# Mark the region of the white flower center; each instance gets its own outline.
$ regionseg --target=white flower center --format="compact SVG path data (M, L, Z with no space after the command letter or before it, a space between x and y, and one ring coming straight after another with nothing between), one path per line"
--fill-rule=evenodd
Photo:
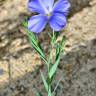
M48 17L51 17L52 15L51 11L50 13L46 14Z

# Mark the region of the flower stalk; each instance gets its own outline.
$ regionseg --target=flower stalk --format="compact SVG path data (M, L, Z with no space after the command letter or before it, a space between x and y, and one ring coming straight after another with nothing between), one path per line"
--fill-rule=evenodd
M48 59L45 54L45 53L38 40L35 34L32 32L28 30L27 25L28 24L26 20L25 22L24 20L23 25L26 29L27 34L28 36L28 40L29 38L30 43L35 50L39 55L41 57L41 61L42 59L45 63L46 66L47 64L47 78L40 70L42 80L44 84L45 89L47 93L47 96L53 96L54 90L56 90L56 88L54 88L52 91L52 83L54 80L54 78L56 74L58 66L60 62L61 52L62 54L63 48L66 40L67 39L63 36L61 41L59 42L57 42L57 39L59 36L60 35L59 32L55 32L53 31L50 35L51 40L50 43L51 46L49 48L49 54ZM54 58L54 54L53 56L54 51L52 50L55 50L55 60ZM36 95L39 96L44 96L42 95ZM39 92L38 94L41 94L42 92L41 93ZM59 83L58 85L56 87L58 87Z
M26 21L23 22L23 25L26 29L27 34L31 45L34 49L39 55L42 61L46 64L47 68L47 76L43 76L45 75L40 71L42 80L47 94L47 96L54 96L54 94L58 86L60 81L57 84L55 88L52 88L52 84L58 68L58 66L60 62L61 53L62 53L66 39L63 35L61 42L57 42L57 39L61 30L66 26L67 22L67 18L66 18L68 14L70 6L70 4L68 0L48 0L46 3L46 0L43 0L43 3L42 0L29 0L28 4L28 8L31 12L35 12L38 14L36 15L31 17ZM48 23L53 31L54 32L50 33L50 45L51 45L49 49L48 48L49 55L50 56L46 57L45 53L38 40L38 37L33 33L38 33L42 32L45 27L47 23ZM43 96L42 93L37 90L36 93L37 95L35 96ZM53 54L54 53L56 54Z

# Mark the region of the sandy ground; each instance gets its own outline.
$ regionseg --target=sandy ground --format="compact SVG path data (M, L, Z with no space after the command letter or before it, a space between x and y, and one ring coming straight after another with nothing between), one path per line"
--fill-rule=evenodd
M42 85L42 80L41 82L39 71L41 70L45 72L45 68L40 59L37 53L33 50L28 42L26 35L23 28L22 29L21 23L24 19L26 16L30 16L30 11L29 13L26 7L27 1L27 0L23 1L19 0L0 0L0 96L35 96L34 89L36 87L43 92L44 96L46 96L45 92ZM67 28L62 32L60 38L62 37L62 34L67 36L67 40L65 50L65 54L62 54L61 62L60 63L57 74L56 79L53 83L53 88L61 77L63 78L62 79L56 91L55 96L96 96L96 0L70 0L72 7L71 5L71 10L69 15ZM45 46L46 51L48 46L46 42L50 42L47 35L48 29L44 29L46 30L39 36L41 44ZM9 65L11 65L11 70L10 74L11 81L9 78L9 71L8 69Z

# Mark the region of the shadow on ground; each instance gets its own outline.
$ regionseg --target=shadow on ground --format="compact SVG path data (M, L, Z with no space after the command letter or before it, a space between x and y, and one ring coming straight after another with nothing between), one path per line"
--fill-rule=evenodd
M69 0L71 3L70 14L69 15L70 17L77 13L81 11L85 8L87 7L91 7L90 2L92 2L92 0Z

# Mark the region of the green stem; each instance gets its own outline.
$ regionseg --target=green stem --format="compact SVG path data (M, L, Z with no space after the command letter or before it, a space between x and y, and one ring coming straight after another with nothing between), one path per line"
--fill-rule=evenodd
M53 30L52 36L51 45L49 57L48 62L48 96L52 96L52 95L51 82L50 83L51 79L49 77L50 67L51 69L51 64L53 64L53 55L52 54L54 53L52 53L54 46L54 40L53 42L54 36L54 32Z
M50 87L49 85L48 96L52 96L51 85Z

